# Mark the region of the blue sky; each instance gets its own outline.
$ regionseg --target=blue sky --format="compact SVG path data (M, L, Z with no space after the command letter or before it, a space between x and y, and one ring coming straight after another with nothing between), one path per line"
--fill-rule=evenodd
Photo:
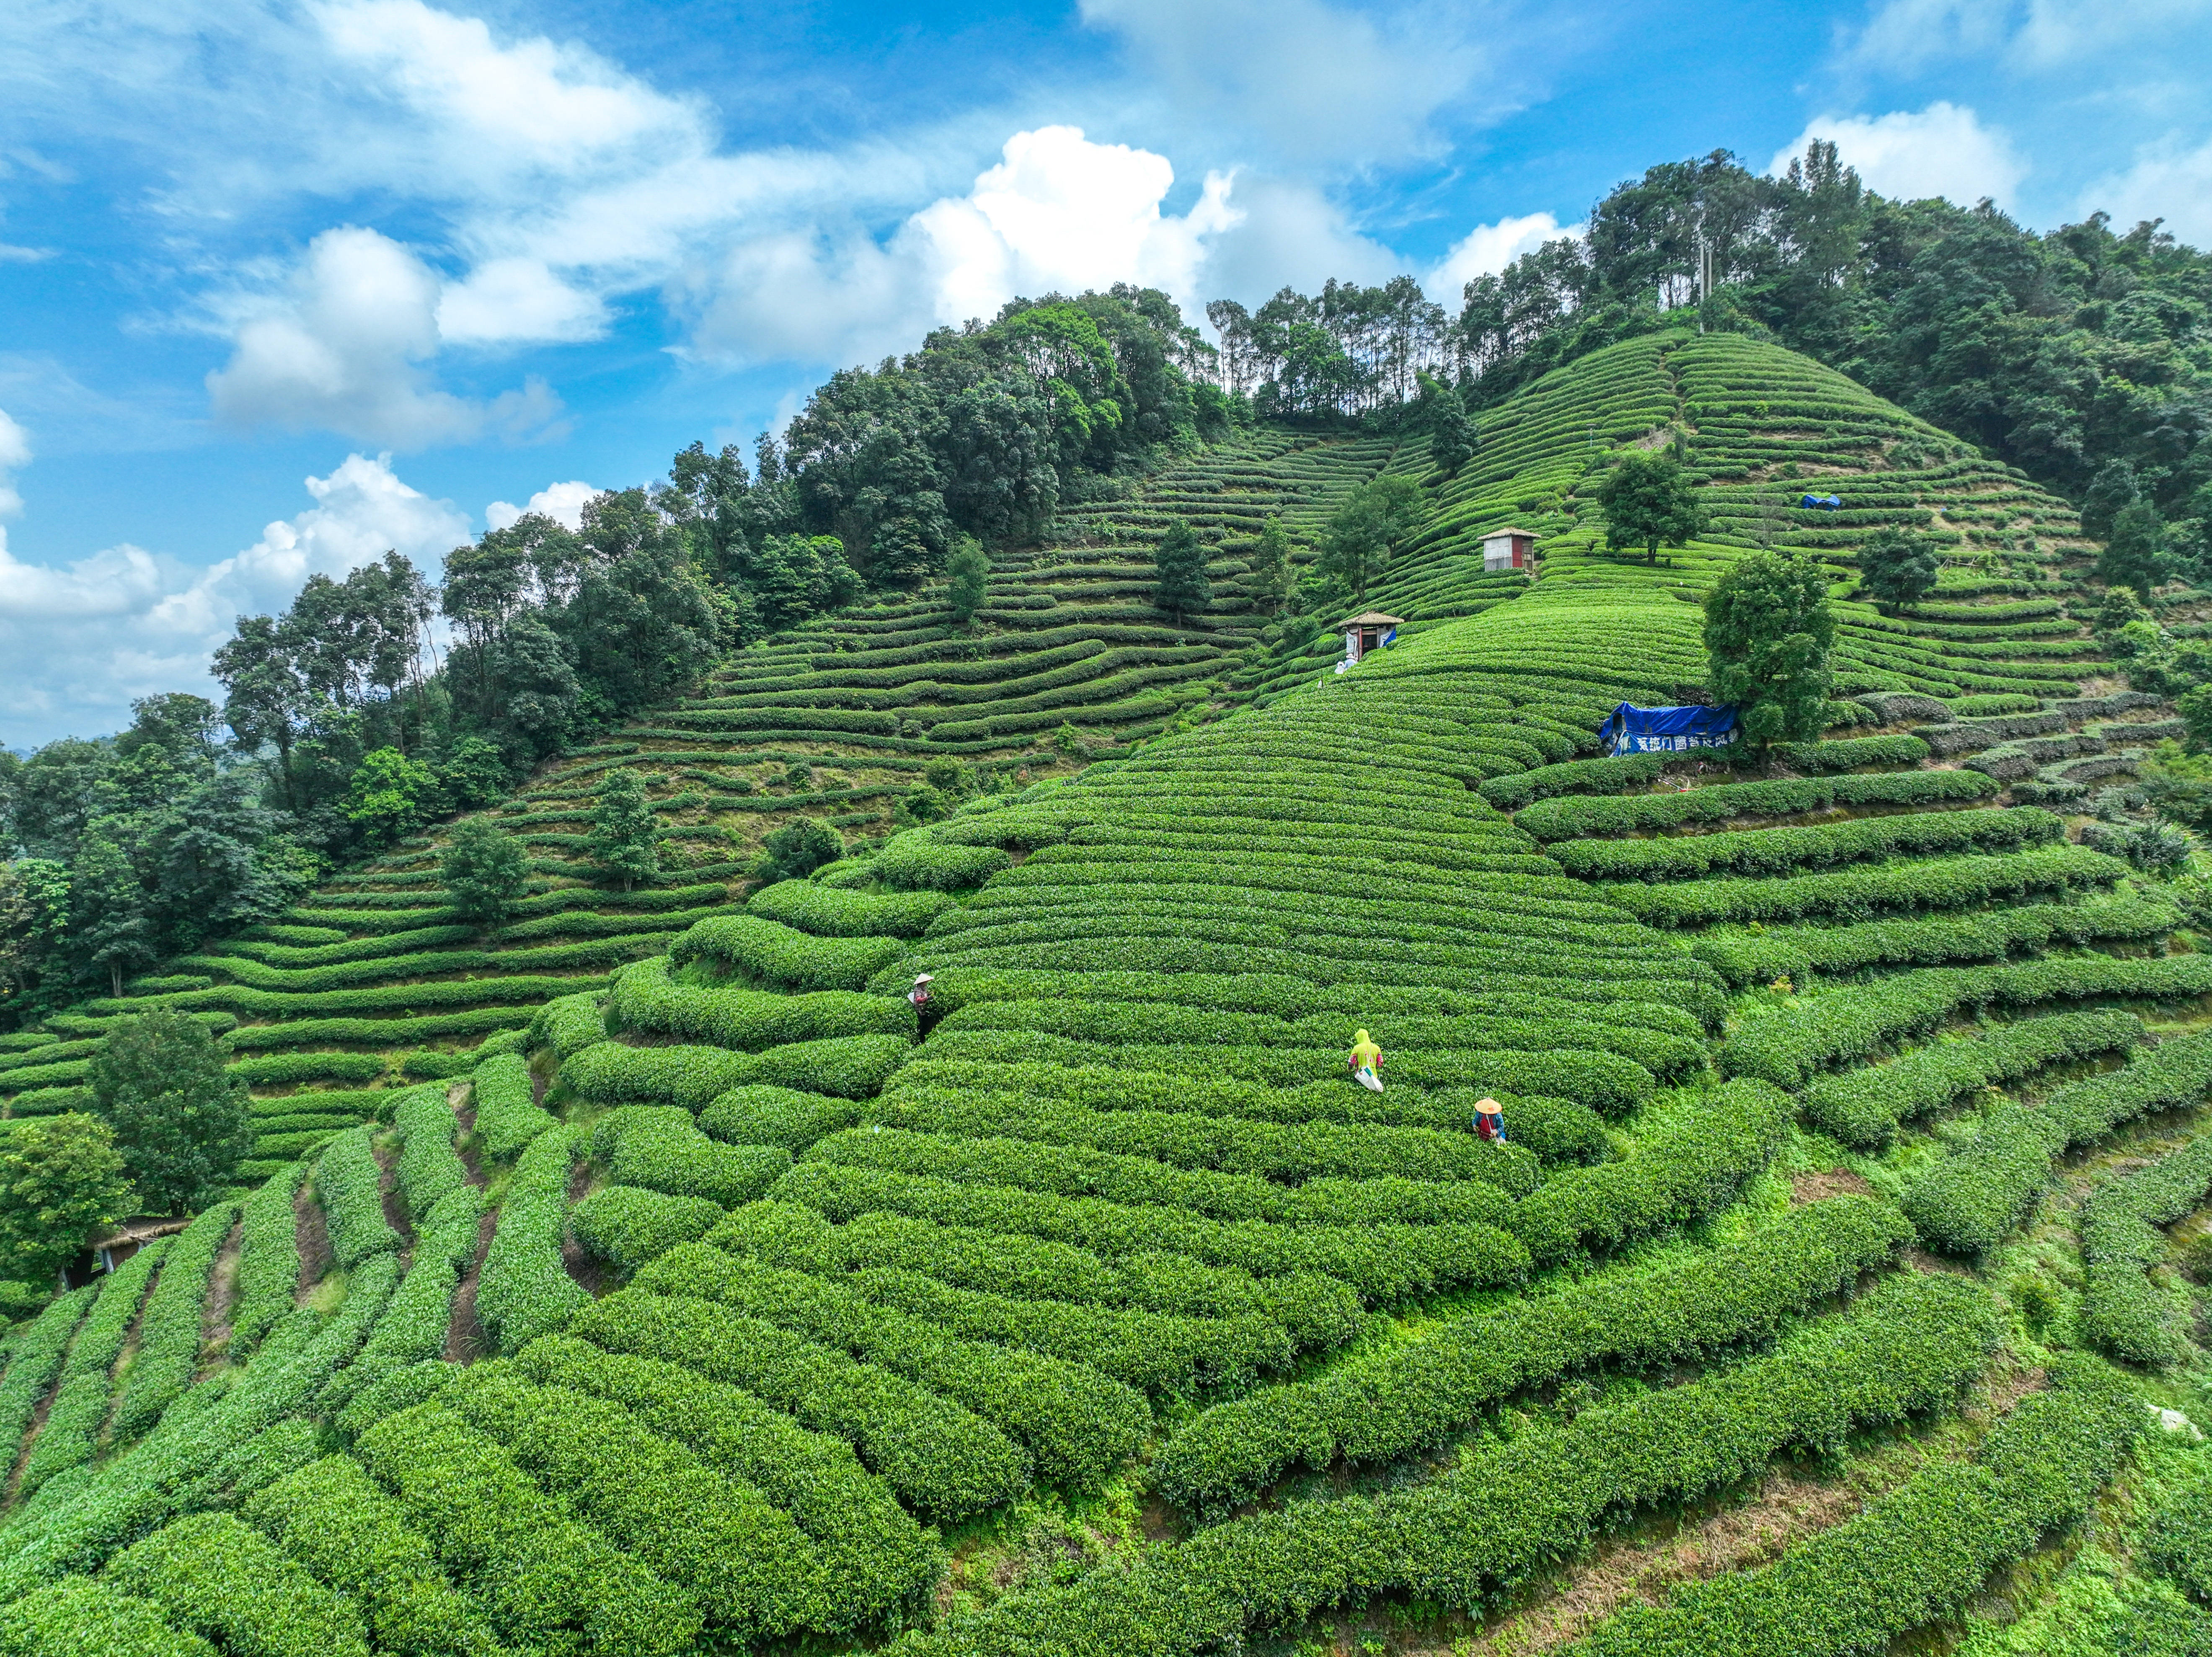
M1410 271L1455 309L1462 282L1579 219L1606 189L1651 163L1726 147L1760 168L1826 135L1886 194L1994 197L2039 228L2100 209L2212 242L2212 0L1851 0L1848 3L1345 4L1334 0L1080 0L916 7L817 0L750 5L604 0L10 0L0 8L0 743L114 730L136 695L208 686L204 664L238 613L280 608L310 570L338 573L394 545L425 564L519 506L571 512L586 489L646 482L692 439L744 443L787 416L828 370L912 345L930 325L988 313L1008 295L1134 279L1202 301Z

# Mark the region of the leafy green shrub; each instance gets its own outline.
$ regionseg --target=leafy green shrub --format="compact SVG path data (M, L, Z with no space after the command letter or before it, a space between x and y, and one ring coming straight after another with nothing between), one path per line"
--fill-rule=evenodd
M528 1047L550 1046L558 1059L564 1059L586 1047L605 1039L607 1034L601 1009L601 998L594 992L559 996L539 1009L530 1023L527 1036Z
M1669 756L1659 754L1639 754L1562 762L1537 768L1515 774L1492 777L1482 782L1480 791L1488 803L1501 810L1516 810L1533 801L1568 793L1625 793L1657 779Z
M742 1642L773 1637L823 1623L823 1568L819 1553L787 1514L769 1503L757 1489L707 1466L689 1448L635 1422L620 1405L586 1394L538 1386L504 1363L474 1365L441 1394L437 1405L465 1420L501 1448L549 1494L563 1500L590 1527L620 1548L641 1578L647 1572L694 1599L708 1624Z
M868 894L838 889L813 881L789 880L763 888L749 899L746 913L784 924L819 938L920 937L937 917L956 903L948 894L934 891Z
M226 1651L267 1654L269 1657L368 1657L369 1648L361 1614L348 1598L325 1587L264 1536L227 1513L207 1513L180 1520L131 1546L108 1565L106 1581L159 1606L168 1619L219 1642Z
M668 959L678 964L705 958L738 969L748 977L787 991L859 991L878 970L903 956L907 945L893 937L817 937L750 912L717 917L696 924L671 944ZM822 891L823 896L847 896Z
M1887 1257L1909 1232L1894 1211L1866 1199L1843 1198L1802 1206L1766 1230L1686 1261L1625 1278L1593 1279L1551 1297L1514 1303L1496 1313L1433 1326L1416 1337L1351 1359L1319 1379L1275 1388L1209 1409L1166 1442L1153 1460L1155 1486L1180 1505L1212 1511L1248 1499L1296 1460L1323 1465L1340 1454L1356 1460L1390 1460L1454 1435L1492 1401L1583 1364L1653 1365L1764 1336L1786 1317L1822 1300Z
M722 1221L724 1209L705 1198L671 1194L629 1185L611 1184L592 1193L570 1212L568 1225L577 1240L590 1253L628 1272L680 1245L699 1240Z
M407 1524L404 1510L349 1456L325 1456L257 1491L241 1506L240 1514L316 1576L360 1604L378 1650L413 1656L494 1657L499 1648L482 1611L447 1583L431 1543Z
M1976 771L1927 771L1726 784L1669 792L1611 797L1570 796L1539 801L1515 813L1515 825L1546 842L1573 836L1618 834L1731 818L1816 811L1839 804L1938 804L1986 798L2001 792L2001 783Z
M560 1326L576 1308L590 1304L590 1296L568 1275L561 1253L576 1131L564 1128L539 1134L522 1151L501 1203L500 1217L479 1278L477 1307L483 1325L504 1351L512 1351L544 1332Z
M200 1356L205 1297L215 1262L240 1212L237 1206L225 1202L203 1211L174 1239L139 1326L138 1344L114 1417L112 1436L118 1442L136 1436L153 1425L190 1383Z
M601 1350L567 1336L548 1336L531 1344L516 1358L517 1367L543 1384L568 1388L619 1404L640 1425L688 1447L732 1478L747 1480L793 1516L820 1550L823 1569L818 1626L830 1631L898 1623L918 1609L944 1569L941 1551L840 1437L810 1431L746 1393L673 1364Z
M1929 757L1929 745L1916 736L1892 735L1824 741L1776 744L1773 752L1777 759L1796 769L1809 772L1845 772L1863 765L1917 765Z
M453 1144L458 1126L443 1083L432 1083L403 1091L392 1102L392 1120L404 1138L396 1175L410 1211L419 1223L441 1199L469 1183L468 1169Z
M624 1106L602 1115L593 1127L590 1151L617 1184L637 1187L672 1195L703 1198L722 1207L751 1200L791 1166L791 1156L779 1147L728 1144L702 1133L689 1109L660 1106Z
M513 1156L538 1136L556 1125L553 1116L536 1105L532 1079L527 1062L519 1054L509 1053L485 1059L471 1072L473 1130L485 1155L501 1161Z
M670 961L665 957L633 964L617 980L612 1006L623 1029L693 1038L722 1047L756 1051L793 1042L873 1033L892 1033L910 1040L919 1026L915 1008L903 999L834 989L793 995L738 988L709 988L677 983L672 979Z
M38 1588L0 1608L0 1649L25 1657L216 1657L216 1648L195 1634L171 1628L155 1603L123 1593L105 1581L76 1575Z
M294 1164L289 1173L272 1175L249 1194L241 1205L240 1242L230 1345L234 1357L247 1353L291 1308L301 1271L295 1202L313 1164L304 1157Z
M371 1146L372 1127L365 1126L342 1132L327 1145L315 1164L316 1192L325 1212L332 1251L340 1266L351 1267L374 1253L397 1250L401 1240L384 1217L380 1185L382 1171Z
M701 1114L698 1126L707 1133L729 1144L775 1146L796 1153L827 1134L859 1125L866 1108L862 1102L762 1083L735 1088L718 1096Z
M997 1427L1030 1453L1042 1478L1081 1489L1095 1489L1136 1451L1151 1416L1136 1392L1081 1367L1026 1352L956 1338L927 1320L872 1305L852 1290L808 1275L741 1260L705 1245L690 1245L663 1256L640 1272L635 1283L643 1289L709 1299L821 1344L843 1350L957 1401Z
M168 1239L158 1239L142 1248L100 1281L98 1297L75 1336L42 1425L26 1458L16 1489L26 1498L57 1472L89 1462L109 1413L112 1393L112 1372L151 1277L170 1247Z
M508 1644L556 1644L649 1656L687 1651L701 1630L702 1613L689 1594L657 1579L643 1566L574 1518L560 1499L541 1492L494 1442L434 1400L392 1415L361 1435L354 1452L375 1478L396 1496L411 1527L434 1544L442 1566L489 1611L496 1630Z
M883 884L898 891L934 890L951 892L981 884L993 874L1011 865L1012 858L997 847L955 845L940 838L926 827L895 835L870 863L871 871Z
M1814 970L1841 974L1877 965L1924 965L2002 957L2015 950L2045 948L2054 943L2081 944L2110 939L2140 940L2165 937L2182 924L2179 912L2162 902L2126 897L2072 904L2027 905L1954 917L1869 922L1842 926L1776 928L1756 936L1707 934L1692 943L1692 952L1736 986L1786 977L1800 983Z
M2212 1084L2212 1035L2173 1038L2139 1057L2125 1068L2059 1089L2039 1108L2012 1103L1987 1119L1978 1136L1928 1168L1904 1193L1903 1206L1924 1241L1954 1253L1977 1254L2000 1241L2031 1205L2058 1156L2069 1149L2094 1143L2122 1123L2148 1112L2199 1104Z
M2183 1360L2190 1350L2182 1315L2148 1281L2148 1272L2166 1258L2166 1240L2158 1229L2184 1217L2201 1204L2212 1186L2212 1138L2205 1138L2097 1188L2081 1207L2079 1224L2085 1273L2081 1313L2082 1332L2089 1344L2131 1363L2166 1365Z
M2038 807L1897 815L1839 824L1733 831L1648 840L1581 840L1553 844L1549 853L1571 876L1591 880L1675 880L1697 878L1721 871L1762 876L1896 855L2006 850L2056 841L2064 831L2062 820Z
M1807 1092L1804 1107L1809 1120L1848 1144L1870 1148L1887 1144L1901 1121L1935 1110L1978 1088L2017 1080L2046 1065L2136 1044L2144 1036L2141 1019L2122 1011L2091 1011L2028 1019L1990 1029L1972 1041L1942 1041L1906 1053L1892 1063L1820 1078Z
M586 1304L568 1332L612 1351L679 1364L788 1412L804 1428L849 1440L872 1471L925 1517L946 1524L1000 1505L1027 1485L1029 1459L1000 1432L960 1405L891 1372L704 1299L652 1295L633 1287Z
M1661 1607L1633 1607L1606 1622L1574 1649L1589 1657L1702 1657L1715 1651L1791 1653L1793 1657L1838 1657L1881 1648L1898 1636L1953 1612L1979 1590L1993 1569L2026 1555L2049 1532L2081 1518L2114 1473L2142 1428L2142 1405L2120 1375L2077 1357L2056 1365L2052 1387L2023 1400L1984 1441L1970 1461L1935 1461L1853 1519L1791 1546L1774 1565L1690 1585Z
M446 1350L453 1299L462 1275L475 1256L483 1204L477 1188L464 1184L446 1192L420 1223L409 1270L358 1356L327 1383L319 1401L324 1409L336 1411L359 1391L396 1371L439 1357Z
M61 1369L70 1340L98 1295L98 1284L62 1294L49 1303L15 1344L4 1375L0 1376L0 1445L17 1450L39 1404L45 1399Z

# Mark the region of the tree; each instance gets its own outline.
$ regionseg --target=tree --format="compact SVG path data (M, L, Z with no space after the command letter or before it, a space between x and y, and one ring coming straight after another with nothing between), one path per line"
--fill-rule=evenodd
M1709 653L1708 686L1717 702L1735 704L1745 738L1758 744L1763 756L1775 741L1814 739L1822 729L1829 689L1828 652L1835 634L1823 572L1809 561L1762 552L1740 558L1707 595L1703 638Z
M589 854L600 870L620 881L626 893L640 881L649 883L658 877L659 867L655 819L638 772L624 766L610 771L599 787L588 840Z
M1271 606L1279 604L1288 588L1291 574L1291 543L1288 531L1279 516L1268 518L1255 543L1251 559L1253 578L1260 603Z
M1468 416L1458 389L1421 371L1418 376L1420 391L1418 416L1431 433L1430 458L1444 477L1453 477L1474 453L1480 441L1476 425Z
M1663 544L1681 546L1705 531L1707 522L1694 485L1677 458L1668 452L1636 450L1622 455L1600 487L1596 498L1607 519L1607 544L1611 550L1641 545L1646 550L1647 562L1656 564L1657 550Z
M2156 508L2147 501L2136 501L2121 507L2113 519L2109 541L2094 567L2095 574L2110 586L2131 588L2146 604L2165 572L2163 526Z
M510 780L509 769L497 745L480 736L465 736L453 745L438 771L444 792L453 805L462 810L477 810L491 804L505 794Z
M88 1078L98 1116L109 1126L143 1211L169 1213L200 1209L232 1182L238 1166L252 1150L254 1133L246 1084L224 1075L225 1054L205 1026L179 1012L159 1010L122 1021L109 1031L105 1048L93 1059Z
M2212 683L2199 684L2179 697L2175 703L2176 711L2185 723L2188 747L2195 752L2212 751Z
M1400 543L1418 521L1422 509L1419 486L1411 477L1386 474L1354 489L1333 516L1324 533L1316 568L1322 575L1341 582L1364 601L1369 584L1381 576Z
M429 821L441 808L445 800L437 774L428 766L389 746L368 752L352 774L342 808L347 820L356 826L369 846L388 846Z
M50 1281L84 1247L91 1235L127 1213L131 1190L111 1129L88 1114L70 1113L22 1121L0 1144L0 1259L9 1275L35 1282Z
M2108 539L2112 533L2120 512L2140 501L2140 487L2134 468L2126 458L2115 458L2099 470L2083 496L2080 517L2084 534L2094 539Z
M1894 616L1900 609L1919 602L1935 586L1940 572L1940 564L1924 537L1894 528L1885 528L1869 538L1858 549L1857 561L1861 577L1860 586L1884 614Z
M750 872L756 879L767 883L805 877L817 869L844 857L847 847L836 831L817 819L800 817L771 832L764 840L763 847Z
M1173 613L1179 621L1190 612L1205 610L1212 603L1212 592L1206 568L1206 556L1192 526L1186 521L1177 521L1157 545L1153 553L1157 576L1153 601L1156 608Z
M963 626L970 624L987 598L990 564L979 543L971 537L962 536L957 543L948 565L949 582L946 601L956 621Z
M489 928L504 921L525 889L528 871L526 853L519 840L480 816L463 822L453 835L441 864L441 874L447 889L448 903L464 919Z

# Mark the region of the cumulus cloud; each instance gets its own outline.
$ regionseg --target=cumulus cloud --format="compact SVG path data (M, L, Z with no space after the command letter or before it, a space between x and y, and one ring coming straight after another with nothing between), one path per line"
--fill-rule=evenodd
M2212 246L2212 141L2191 149L2169 142L2141 152L2130 169L2102 179L2083 193L2079 209L2084 215L2099 209L2109 213L2122 230L2146 219L2164 218L2166 230L2200 248Z
M600 491L582 480L553 483L532 495L521 507L503 501L492 501L485 509L486 522L492 530L507 529L527 513L537 513L550 518L572 531L581 530L584 505Z
M2212 13L2212 0L2130 0L2124 5L2105 0L1884 0L1872 9L1863 27L1841 33L1846 61L1876 70L1914 75L1939 63L1965 58L1998 60L2014 71L2040 72L2078 68L2084 59L2196 25Z
M1121 35L1173 109L1208 115L1264 140L1268 154L1288 160L1323 160L1364 165L1421 150L1431 143L1430 122L1440 110L1459 98L1485 65L1486 56L1462 31L1470 14L1462 8L1352 11L1311 0L1080 0L1084 21ZM1511 112L1514 99L1493 95L1455 112L1495 120Z
M474 439L489 430L520 438L543 426L557 413L558 401L539 380L485 402L462 398L432 385L422 365L439 349L441 290L437 276L413 252L373 229L343 226L316 236L297 269L271 294L228 301L236 316L234 355L206 380L216 415L227 422L325 429L400 448Z
M21 496L12 487L11 474L29 464L31 453L27 432L3 410L0 410L0 518L19 513L22 504ZM4 547L4 530L0 530L0 547Z
M1779 173L1815 139L1835 143L1844 163L1856 168L1869 186L1887 197L1907 201L1942 196L1966 205L1987 196L2002 206L2009 204L2029 168L2004 133L1983 126L1973 110L1940 100L1917 112L1895 112L1878 116L1823 116L1814 120L1793 143L1778 153L1770 170Z
M394 549L434 573L446 552L471 536L468 516L409 487L392 472L389 457L355 453L325 476L304 480L313 504L293 518L270 523L254 544L211 566L198 568L127 543L59 567L15 560L0 533L0 659L8 662L9 725L0 735L15 743L114 730L128 721L131 698L181 689L219 695L207 677L208 659L240 614L271 611L287 604L310 574L342 574Z
M1191 209L1179 216L1160 211L1176 176L1165 157L1127 145L1093 143L1077 127L1051 126L1014 134L965 196L942 197L913 215L882 243L854 228L837 237L805 228L741 244L698 284L702 300L696 338L708 354L759 359L854 359L909 341L918 326L989 317L1010 297L1101 288L1122 280L1164 288L1194 303L1212 240L1243 221L1229 176L1209 173Z
M1494 224L1480 225L1454 246L1425 282L1425 290L1431 297L1447 303L1459 295L1465 284L1480 276L1498 274L1520 256L1561 236L1578 234L1580 227L1563 228L1550 212L1503 218Z
M1233 298L1252 305L1264 300L1285 284L1311 292L1329 278L1376 283L1405 269L1404 262L1383 245L1351 228L1341 208L1309 181L1240 173L1235 181L1234 200L1242 216L1238 222L1209 239L1203 273L1204 293L1192 299Z

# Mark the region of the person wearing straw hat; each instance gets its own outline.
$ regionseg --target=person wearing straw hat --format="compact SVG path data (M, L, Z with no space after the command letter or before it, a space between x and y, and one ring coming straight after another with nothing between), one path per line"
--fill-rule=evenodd
M1383 1089L1377 1074L1383 1051L1372 1040L1365 1028L1356 1031L1355 1041L1348 1055L1348 1065L1355 1080L1367 1089L1380 1093Z
M928 986L933 982L933 975L927 974L916 975L907 999L919 1011L932 999Z
M1503 1144L1506 1142L1505 1123L1501 1105L1493 1098L1485 1097L1478 1101L1474 1108L1474 1127L1478 1137L1486 1142Z

